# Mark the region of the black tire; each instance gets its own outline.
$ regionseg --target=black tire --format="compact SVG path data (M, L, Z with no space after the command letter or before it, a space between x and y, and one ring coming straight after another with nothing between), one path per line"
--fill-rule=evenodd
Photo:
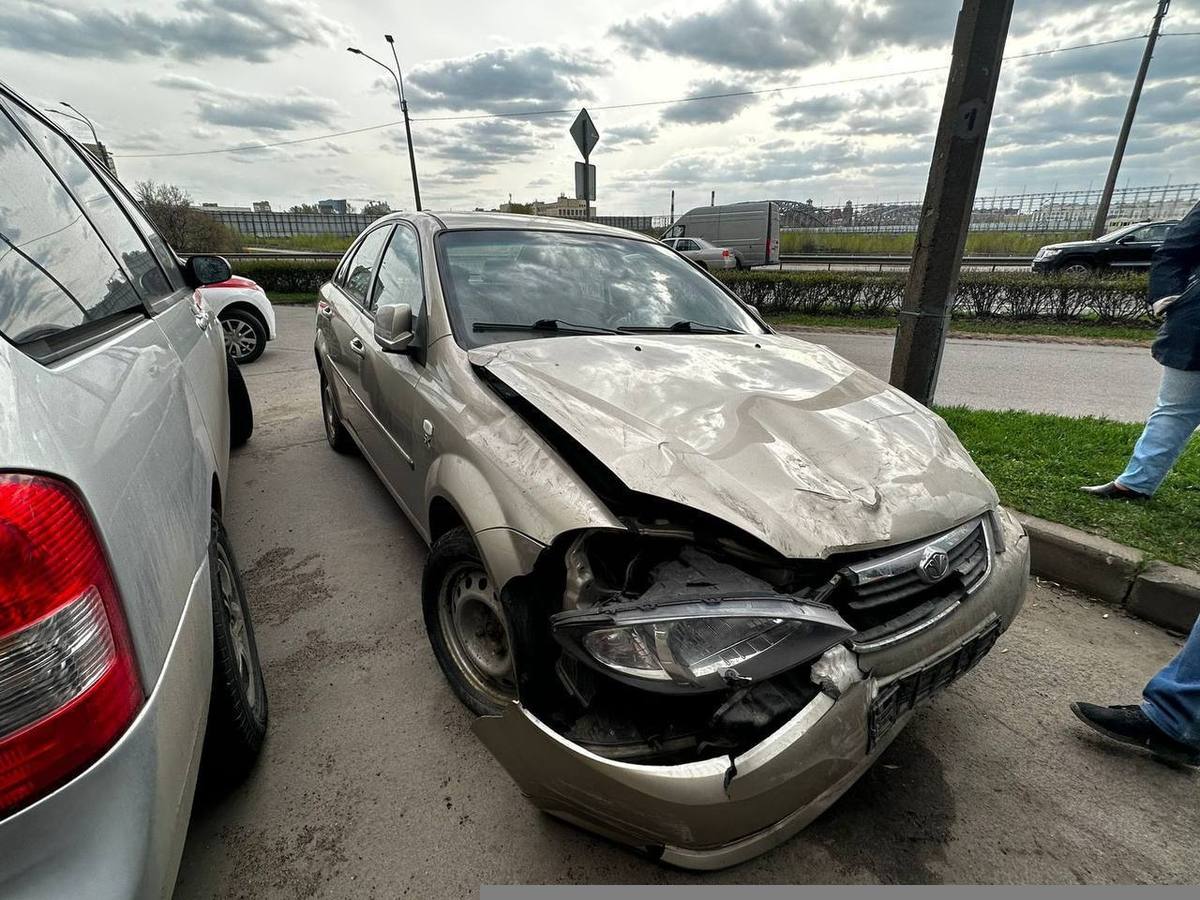
M247 443L252 435L254 427L253 407L243 376L236 362L227 358L229 409L229 432L231 449L236 449Z
M474 541L466 527L457 527L445 533L434 542L424 569L422 588L422 603L426 628L435 657L453 691L468 709L480 716L499 714L517 695L507 621L502 611L494 586L490 584ZM487 664L480 662L489 656L494 671L507 659L508 677L488 675ZM463 641L461 624L464 620L479 624L470 641ZM455 616L455 596L464 615Z
M223 310L218 318L221 324L227 354L239 365L246 365L257 360L265 350L268 338L266 326L258 316L247 310L239 308Z
M357 447L352 437L342 423L336 400L331 387L323 371L320 371L320 381L322 416L327 441L332 449L339 453L350 454L356 452Z
M265 740L268 722L267 694L243 582L231 547L218 515L213 512L209 552L214 638L214 659L210 706L204 744L201 770L204 783L210 788L227 789L242 781L254 766Z
M1066 260L1058 267L1057 272L1059 274L1077 277L1089 277L1096 273L1096 267L1088 261L1080 259Z

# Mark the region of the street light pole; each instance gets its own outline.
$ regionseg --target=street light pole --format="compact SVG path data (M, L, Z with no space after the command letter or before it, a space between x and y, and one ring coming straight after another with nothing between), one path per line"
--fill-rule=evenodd
M60 116L85 125L85 126L89 124L83 119L77 116L52 108L47 107L43 110L50 114ZM93 136L95 139L95 133L93 130Z
M385 35L385 39L392 45L393 54L396 61L396 70L393 69L364 51L354 47L347 47L347 51L366 58L387 70L392 77L396 85L398 98L404 121L405 126L414 196L415 207L418 212L422 210L409 117L407 104L404 94L400 69L392 35Z
M1104 233L1112 197L1144 83L1153 54L1162 21L1169 9L1170 0L1159 0L1158 5L1129 101L1126 112L1092 228L1091 237L1095 239Z
M401 108L405 125L406 135L415 200L417 211L421 210L421 204L415 160L415 155L411 132L409 113L406 99L404 95L402 73L400 66L393 36L389 34L384 34L385 39L391 47L396 67L398 88L400 93Z
M68 102L64 101L59 101L61 105L73 111L89 128L96 144L100 146L101 144L94 126L90 119Z

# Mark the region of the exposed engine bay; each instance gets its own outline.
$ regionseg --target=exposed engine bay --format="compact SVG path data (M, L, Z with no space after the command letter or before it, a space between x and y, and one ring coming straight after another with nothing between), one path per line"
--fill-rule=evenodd
M801 562L787 560L728 529L628 520L628 531L598 530L568 535L544 553L533 575L514 581L508 604L522 700L540 719L569 740L603 757L656 764L678 763L749 749L798 713L823 690L836 700L847 667L858 677L853 652L861 638L906 632L951 610L988 574L992 528L985 516L922 543L877 554ZM844 675L831 678L831 659ZM926 575L931 561L945 567Z

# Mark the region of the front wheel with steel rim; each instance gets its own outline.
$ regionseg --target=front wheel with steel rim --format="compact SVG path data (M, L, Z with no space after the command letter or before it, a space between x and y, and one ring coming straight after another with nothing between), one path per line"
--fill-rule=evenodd
M219 316L227 353L236 363L244 365L255 361L263 354L267 341L267 331L262 322L253 314L243 309L226 309Z
M466 706L478 715L495 715L518 696L511 636L507 618L499 598L498 587L490 581L468 529L459 527L446 532L434 542L424 570L422 596L425 624L436 659L455 693Z
M259 756L265 737L268 720L267 695L244 587L228 538L218 516L213 512L209 554L214 656L211 697L201 771L205 784L224 788L236 784L246 776Z

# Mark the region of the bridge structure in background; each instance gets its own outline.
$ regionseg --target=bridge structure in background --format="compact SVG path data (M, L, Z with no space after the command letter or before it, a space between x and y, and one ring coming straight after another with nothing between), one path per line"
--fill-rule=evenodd
M299 236L328 235L343 237L355 237L377 217L358 213L315 213L259 212L248 210L194 206L195 210L210 216L223 224L247 237L276 238Z
M1006 231L1032 233L1057 233L1089 230L1102 192L1098 189L977 196L970 225L972 231ZM819 206L795 200L777 200L783 231L805 232L916 233L922 207L921 200L887 202L847 203L842 206ZM357 236L376 217L359 214L260 212L240 209L193 207L248 237L272 238L311 235ZM1171 185L1126 188L1115 191L1107 222L1110 229L1139 221L1180 218L1200 199L1200 182ZM595 216L590 221L658 236L672 223L668 215Z
M1086 230L1090 228L1100 200L1101 189L976 196L970 226L971 231L1063 232ZM786 231L819 231L909 233L917 230L922 207L921 200L891 202L847 203L842 206L817 206L807 202L780 200L781 224ZM1200 199L1200 182L1183 184L1126 188L1115 191L1107 220L1109 229L1140 221L1180 218Z

